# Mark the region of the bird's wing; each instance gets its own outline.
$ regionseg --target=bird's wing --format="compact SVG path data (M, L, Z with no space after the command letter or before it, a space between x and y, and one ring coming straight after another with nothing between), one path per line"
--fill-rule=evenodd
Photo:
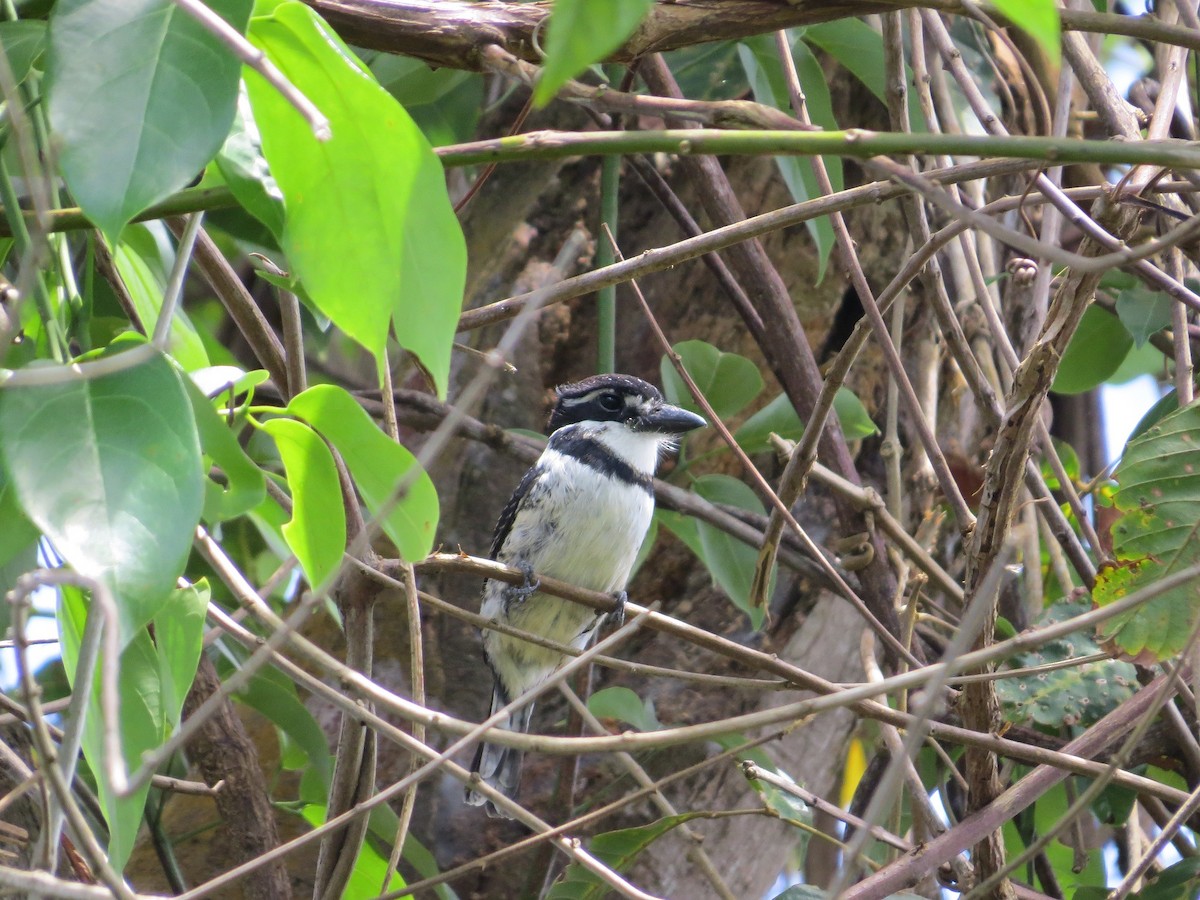
M535 465L526 472L500 515L496 525L490 550L489 557L495 560L511 529L521 505L538 479L544 473L541 465Z

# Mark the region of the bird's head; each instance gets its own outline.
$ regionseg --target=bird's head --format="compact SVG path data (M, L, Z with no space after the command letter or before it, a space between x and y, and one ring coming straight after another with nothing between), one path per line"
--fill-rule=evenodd
M660 435L665 443L683 434L706 425L705 419L685 409L666 403L658 389L642 379L622 374L602 374L556 388L557 402L548 422L548 431L553 432L564 426L586 422L617 423L636 433Z

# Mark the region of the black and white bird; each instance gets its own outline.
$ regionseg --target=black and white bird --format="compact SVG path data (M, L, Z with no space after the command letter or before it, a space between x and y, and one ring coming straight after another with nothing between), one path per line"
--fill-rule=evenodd
M549 420L550 440L538 461L525 475L497 521L490 557L527 573L524 586L493 580L485 582L481 611L485 617L579 649L586 646L604 617L592 609L537 591L536 572L591 590L614 594L618 602L617 619L622 620L626 583L651 521L654 505L653 478L660 456L677 444L681 435L707 424L699 415L666 403L658 389L641 379L621 374L603 374L557 388L557 402ZM494 675L492 713L541 684L567 659L562 653L492 630L484 630L482 647ZM522 752L491 744L480 744L473 767L483 781L511 798L519 785ZM530 702L508 716L499 726L512 731L526 732L533 706ZM468 787L466 801L473 805L486 805L489 816L505 815L482 795Z

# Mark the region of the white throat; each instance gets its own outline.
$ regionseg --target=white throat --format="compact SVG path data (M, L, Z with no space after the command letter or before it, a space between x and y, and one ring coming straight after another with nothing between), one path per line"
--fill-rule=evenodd
M651 476L655 473L660 456L673 442L668 436L657 432L637 432L620 422L587 422L580 425L580 434L597 440L616 456L638 472Z

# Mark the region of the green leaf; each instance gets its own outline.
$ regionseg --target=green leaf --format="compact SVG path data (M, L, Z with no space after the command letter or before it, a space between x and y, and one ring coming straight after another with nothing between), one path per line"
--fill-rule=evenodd
M0 563L0 594L7 595L16 585L21 576L38 568L38 545L35 540L10 552L7 559ZM0 633L7 633L11 622L11 604L5 603L0 609Z
M145 208L185 186L218 150L232 122L241 64L219 39L171 0L59 0L50 19L46 91L49 117L66 183L88 217L115 243L123 226ZM251 0L209 0L208 7L242 32L250 14Z
M750 89L738 57L738 44L731 41L720 41L681 48L663 54L684 97L703 100L738 99Z
M370 60L370 68L379 82L409 113L430 142L436 146L467 141L473 136L482 106L484 82L481 74L447 68L432 68L423 61L390 53L379 53Z
M801 884L790 886L771 900L831 900L829 892L814 885ZM883 900L920 900L921 895L908 892L888 894Z
M766 804L778 814L782 820L798 823L810 823L812 818L808 805L799 797L769 783L755 779L747 778L748 782ZM758 767L779 777L794 782L790 775L776 766L768 754L760 747L742 749L739 754L740 759L752 762ZM740 747L748 741L742 733L729 733L718 737L714 740L724 751Z
M285 219L280 239L293 274L299 277L313 303L343 331L375 355L381 372L390 322L401 345L418 357L433 379L440 398L445 398L451 347L461 306L465 275L465 241L447 195L442 165L411 118L371 77L359 61L313 10L297 2L286 2L251 22L250 38L329 119L333 137L324 143L317 141L304 119L258 75L247 70L246 83L269 168L285 199Z
M686 813L662 818L650 824L596 835L589 842L589 851L608 867L618 872L627 872L640 854L655 841L679 825L703 815L703 813ZM611 887L592 872L573 862L566 869L546 896L548 900L600 900L610 894Z
M82 379L68 369L57 370L55 383L38 386L6 387L0 390L0 454L25 513L49 539L59 554L80 574L106 582L119 600L122 642L127 642L161 610L185 564L202 507L203 487L199 444L188 398L177 371L164 357L156 356L139 365L97 378Z
M1116 310L1121 322L1133 337L1136 347L1141 348L1151 336L1171 324L1173 300L1163 292L1151 291L1139 286L1131 289L1121 291L1116 302Z
M108 858L119 873L130 856L142 819L149 783L125 798L115 796L105 767L105 732L114 726L120 729L123 763L129 773L140 766L144 754L159 747L179 723L184 697L193 680L201 646L205 610L208 600L207 586L202 583L193 588L174 591L155 623L156 640L152 640L146 628L139 630L120 655L119 663L101 657L98 666L118 665L119 722L106 722L100 703L99 667L90 689L83 738L83 754L96 778L101 807L109 829ZM94 607L77 588L68 586L60 589L58 616L64 669L73 689L80 690L76 683L80 647L88 615Z
M748 453L761 452L770 449L769 434L773 432L788 440L797 441L803 436L804 426L787 395L781 393L767 405L747 419L734 435L739 445ZM878 432L878 428L871 419L864 405L852 391L843 387L835 393L834 410L844 435L850 440L862 439Z
M1103 884L1106 874L1103 856L1098 848L1090 849L1085 848L1081 858L1075 849L1059 841L1052 841L1044 848L1044 852L1057 876L1064 896L1071 895L1081 886ZM1062 781L1040 796L1032 809L1033 835L1047 834L1063 821L1072 798L1083 790L1083 785L1077 779L1075 792L1069 797L1066 784Z
M1082 470L1078 455L1073 447L1065 441L1052 437L1052 445L1058 456L1069 482L1077 487L1080 483ZM1047 456L1042 456L1040 463L1041 472L1048 488L1053 491L1062 491L1062 484L1053 470Z
M696 527L702 551L700 555L715 582L733 601L737 607L747 613L755 630L762 626L765 610L750 604L750 591L759 549L750 546L707 523L696 520ZM712 503L730 505L765 515L764 507L752 490L745 484L729 476L716 474L701 476L692 485L696 493Z
M686 369L717 415L723 420L735 415L747 406L763 388L762 376L753 362L735 353L726 353L703 341L691 340L676 344L673 349L681 358ZM668 358L664 357L659 364L666 398L672 403L697 412L702 411Z
M791 113L791 102L786 80L773 39L768 34L744 39L738 46L739 58L758 102ZM839 127L833 115L830 95L823 71L810 50L802 41L794 41L791 49L811 121L827 130L835 130ZM811 161L801 156L780 155L775 161L794 201L798 203L821 195ZM830 254L835 243L834 232L827 216L806 220L805 225L817 248L818 265L817 284L823 279ZM840 191L843 186L843 172L841 160L836 157L824 157L833 191Z
M311 587L315 590L328 587L327 581L336 573L346 546L346 522L338 475L332 455L322 439L310 427L290 419L278 418L264 422L261 427L274 438L286 470L293 503L292 518L281 528L289 547L298 559Z
M341 900L372 900L380 896L380 888L387 870L387 856L380 853L369 840L365 840L362 844L348 880L341 894ZM325 823L327 816L327 809L323 804L311 803L305 806L302 815L309 824L315 827ZM399 873L394 873L387 884L385 892L398 891L405 887L405 882Z
M1165 357L1161 350L1151 344L1147 343L1139 348L1135 347L1128 352L1115 372L1106 380L1106 384L1119 385L1145 375L1158 375L1166 372Z
M1175 389L1171 388L1144 414L1131 433L1127 443L1143 435L1151 427L1167 415L1178 409L1178 396Z
M1008 721L1019 724L1031 723L1055 730L1077 726L1090 726L1132 695L1138 685L1136 667L1126 662L1105 659L1100 661L1028 675L1001 678L995 683L1003 714ZM1006 666L1013 668L1038 666L1097 653L1102 649L1090 634L1082 632L1057 639L1007 661ZM1066 620L1087 611L1091 604L1060 600L1048 608L1036 623L1038 627Z
M612 719L626 723L643 732L655 731L663 727L657 718L652 700L648 699L644 701L631 689L621 686L611 686L595 692L588 700L587 705L592 714L601 719Z
M124 766L128 772L139 767L141 754L160 745L166 732L156 654L148 634L142 629L127 645L119 660L118 690L121 712L118 722L112 725L119 728ZM123 798L118 798L108 777L105 765L105 725L100 701L99 674L97 670L87 705L82 746L84 756L95 776L100 804L109 831L108 860L119 873L130 856L141 821L149 784ZM58 619L64 668L73 690L80 690L76 684L79 652L89 606L82 593L73 587L60 589ZM114 664L101 658L98 665Z
M803 39L828 53L868 88L881 103L887 104L886 73L882 35L861 19L845 18L807 26L803 32Z
M1092 810L1101 822L1108 825L1124 825L1128 820L1138 799L1136 792L1131 789L1118 785L1109 784L1092 803Z
M29 549L33 549L32 557L36 562L36 544L41 534L39 530L26 516L14 489L1 466L0 469L0 523L4 523L0 530L0 567L16 560L26 560L30 558ZM10 582L0 583L0 589L6 592L13 586Z
M656 509L653 518L674 535L689 548L697 558L702 558L704 551L700 541L696 520L678 513L663 509Z
M1051 390L1061 394L1077 394L1093 389L1106 380L1117 370L1133 345L1133 338L1117 317L1098 307L1090 306L1085 313L1063 356Z
M250 511L261 503L265 495L265 480L261 471L246 454L224 418L218 415L212 404L190 378L185 383L195 419L203 452L225 475L223 484L206 478L203 519L211 524L231 519Z
M1116 564L1101 567L1093 597L1101 607L1184 568L1200 563L1200 403L1194 403L1163 418L1140 437L1130 441L1114 476L1120 486L1114 496L1114 506L1124 514L1112 528ZM1102 634L1130 656L1164 659L1180 651L1200 619L1200 606L1195 603L1195 582L1175 588L1100 626Z
M180 725L182 708L186 697L194 681L202 649L206 613L211 593L206 579L201 579L192 586L174 591L167 603L154 620L154 643L158 662L165 726L168 734Z
M231 407L237 398L245 394L245 404L252 402L255 388L269 380L269 374L261 369L246 371L234 365L209 366L189 373L189 378L208 399L227 401Z
M608 0L600 4L591 0L555 0L553 10L546 27L545 56L542 73L534 90L533 97L535 105L542 106L551 100L565 82L606 57L624 43L653 6L653 0Z
M1130 895L1131 900L1188 900L1195 897L1200 890L1200 858L1193 857L1174 863L1156 875L1149 876L1145 887L1140 891Z
M775 900L828 900L828 892L818 886L805 884L791 885L772 899Z
M1056 0L993 0L993 5L1016 26L1031 35L1048 55L1053 63L1057 65L1061 60L1061 24Z
M333 769L333 762L325 735L315 718L299 699L294 682L273 668L265 668L256 673L245 687L236 694L238 701L256 710L274 724L279 731L281 747L281 764L284 768L314 771L323 783L323 794L327 793ZM226 677L233 672L234 665L226 662L219 668ZM244 659L239 652L237 665Z
M21 84L27 77L45 48L46 42L46 23L34 20L0 21L0 41L13 74L15 84Z
M112 252L114 263L125 285L146 334L153 334L162 304L166 285L166 279L157 243L147 227L139 224L125 228L120 241ZM187 372L209 366L209 359L202 340L184 311L177 306L168 334L167 351Z
M871 436L880 432L862 402L852 391L844 387L838 389L835 395L833 407L843 432L847 439L854 440Z
M332 443L341 455L370 512L377 517L386 510L381 522L384 531L395 544L402 558L411 561L423 560L431 552L439 515L439 504L436 488L410 451L388 438L354 399L342 388L330 385L318 385L293 398L288 407L290 412L306 421ZM413 481L403 496L393 502L396 486L407 477Z
M239 101L232 129L216 157L215 162L223 179L241 206L268 228L278 241L283 233L285 222L284 202L283 195L271 172L262 151L262 140L249 107L249 98L239 94Z

